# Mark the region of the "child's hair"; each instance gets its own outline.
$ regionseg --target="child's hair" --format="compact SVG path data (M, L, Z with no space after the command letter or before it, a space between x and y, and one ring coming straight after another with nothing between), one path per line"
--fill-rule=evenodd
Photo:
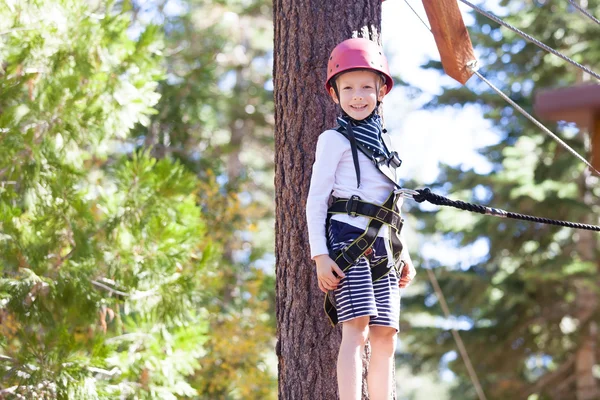
M366 70L371 71L383 76L387 89L386 94L390 92L393 86L393 80L389 72L388 63L382 48L373 41L363 38L352 38L339 43L332 51L328 62L326 84L325 84L327 92L332 88L337 92L335 81L340 73L356 70Z

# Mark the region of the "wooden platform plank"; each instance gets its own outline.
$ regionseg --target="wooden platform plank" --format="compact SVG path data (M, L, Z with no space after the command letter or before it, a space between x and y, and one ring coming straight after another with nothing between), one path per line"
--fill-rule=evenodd
M582 129L587 129L591 138L592 148L590 163L598 170L600 170L600 84L581 84L576 86L554 89L541 90L536 94L534 102L534 111L541 118L553 121L559 121L574 122Z

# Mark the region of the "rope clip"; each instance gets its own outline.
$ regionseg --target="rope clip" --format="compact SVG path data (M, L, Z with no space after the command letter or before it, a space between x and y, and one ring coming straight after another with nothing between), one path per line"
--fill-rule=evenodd
M420 194L418 191L409 189L397 189L393 192L396 194L398 194L405 198L410 199L414 199L414 196Z

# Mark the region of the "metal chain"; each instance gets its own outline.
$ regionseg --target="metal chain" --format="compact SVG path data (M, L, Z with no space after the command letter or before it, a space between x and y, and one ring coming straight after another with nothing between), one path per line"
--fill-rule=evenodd
M572 0L568 0L571 4L572 5L581 12L588 17L597 24L600 25L600 21L584 8L577 3L576 1Z
M527 40L533 43L539 47L551 53L577 67L594 77L600 80L600 75L583 65L578 63L567 56L552 48L515 27L505 22L500 18L490 13L471 3L467 0L458 0L472 8L479 13L518 34Z
M473 61L467 64L468 68L513 107L532 122L544 132L556 141L564 148L585 164L586 164L588 168L599 176L600 176L600 172L588 161L578 153L559 137L532 116L498 88L494 84L489 81L480 73L478 71L477 61Z

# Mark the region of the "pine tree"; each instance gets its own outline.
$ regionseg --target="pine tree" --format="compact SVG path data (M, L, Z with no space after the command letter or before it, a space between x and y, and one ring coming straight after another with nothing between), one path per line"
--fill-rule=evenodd
M272 200L273 163L272 132L273 108L272 91L267 87L271 78L270 64L272 41L271 3L264 1L243 2L235 1L183 1L180 13L162 12L159 19L164 20L166 80L161 81L158 89L162 96L148 126L139 126L128 139L131 144L143 143L156 157L176 159L197 175L201 183L199 194L204 218L210 230L207 234L219 255L218 266L204 282L210 289L211 294L204 305L208 311L209 334L204 344L205 352L199 360L200 367L190 379L191 385L198 390L198 398L264 398L274 398L276 381L273 369L274 305L274 277L268 260L273 251L273 221ZM142 2L134 7L141 10L144 6Z
M197 286L206 278L205 270L214 253L209 242L205 240L207 229L199 209L198 179L180 163L165 159L157 160L141 149L133 151L124 140L136 124L147 125L158 100L157 83L165 75L160 65L162 44L159 27L148 24L134 40L129 37L130 17L127 10L110 6L93 8L84 1L62 0L30 2L8 2L0 12L0 55L2 79L0 85L0 263L3 272L0 281L0 394L6 398L85 399L144 398L169 399L196 394L184 378L197 368L207 327L202 287Z
M517 221L497 219L445 208L434 213L421 213L427 232L440 234L462 248L482 239L489 244L489 255L467 268L433 262L454 317L467 319L473 327L461 333L488 398L533 399L598 399L598 377L592 371L600 356L597 345L599 248L598 234ZM598 178L585 171L583 165L509 106L474 76L465 88L448 88L431 102L431 108L452 105L479 104L486 118L493 121L500 136L499 143L481 150L493 167L489 174L479 174L472 170L444 166L435 187L438 192L448 192L450 197L532 215L597 224L600 209L597 197L600 192ZM470 29L472 40L479 53L483 74L529 112L533 112L533 96L536 90L572 84L581 79L581 73L575 68L480 15L475 15L476 22ZM597 26L564 1L526 2L501 1L507 13L505 20L585 65L596 66L600 51ZM456 349L449 332L433 328L412 328L410 351L414 367L437 368L441 356ZM452 399L476 398L460 357L447 365L459 378ZM583 132L576 133L563 124L546 123L582 155L590 150ZM411 300L409 310L441 316L439 304L433 300L432 289L428 286L423 294ZM597 15L600 11L599 1L588 1L588 9ZM431 62L428 67L439 67L439 63Z

